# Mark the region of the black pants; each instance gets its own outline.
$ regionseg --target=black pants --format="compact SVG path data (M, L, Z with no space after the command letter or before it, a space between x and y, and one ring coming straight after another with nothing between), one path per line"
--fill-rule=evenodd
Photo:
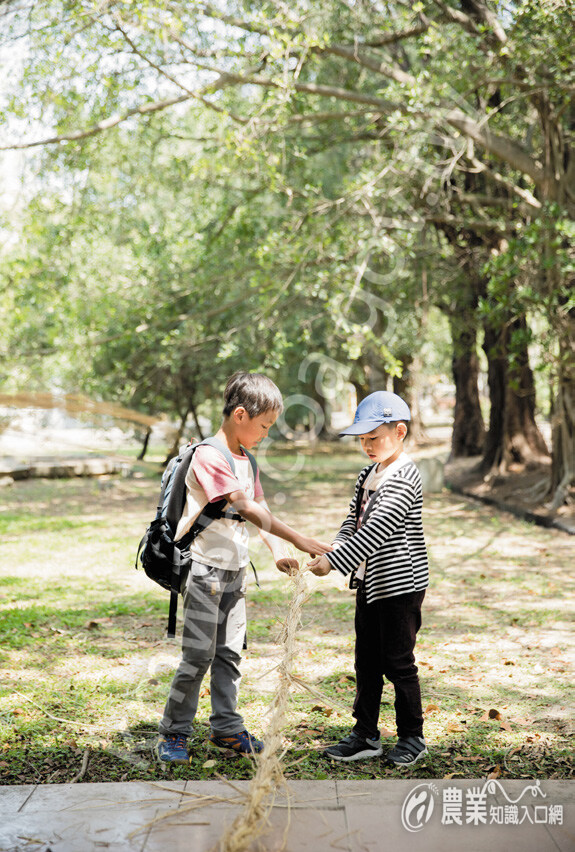
M415 664L414 651L416 635L421 625L421 607L426 591L408 593L367 603L364 590L361 585L357 592L355 622L356 637L355 654L355 665L357 689L353 712L356 722L353 730L361 737L379 738L378 724L384 676L394 685L397 732L399 737L423 736L423 719L418 669Z

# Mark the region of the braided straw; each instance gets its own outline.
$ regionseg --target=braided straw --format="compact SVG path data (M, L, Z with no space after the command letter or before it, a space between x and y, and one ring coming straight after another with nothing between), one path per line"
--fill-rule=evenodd
M268 727L264 737L264 749L257 757L257 768L248 791L248 797L245 807L222 837L219 846L220 852L244 852L270 827L269 816L274 804L274 794L278 787L285 784L281 763L282 732L284 728L291 684L291 673L296 652L296 635L300 622L302 608L309 592L303 573L299 569L292 577L293 589L282 638L284 643L282 659L278 667L279 681L270 709ZM284 848L287 838L288 821L281 848Z

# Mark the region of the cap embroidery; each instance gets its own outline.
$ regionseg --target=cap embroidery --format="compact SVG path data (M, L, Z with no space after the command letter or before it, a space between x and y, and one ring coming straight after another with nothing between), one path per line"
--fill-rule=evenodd
M386 417L391 417L392 415L392 409L390 408L384 408L383 411L383 416Z

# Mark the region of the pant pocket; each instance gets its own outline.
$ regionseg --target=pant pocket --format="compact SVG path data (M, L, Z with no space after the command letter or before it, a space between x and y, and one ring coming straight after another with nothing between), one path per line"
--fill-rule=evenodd
M219 595L221 590L221 582L218 570L216 567L193 561L191 565L190 571L188 579L188 584L192 583L202 588L205 594L212 596Z

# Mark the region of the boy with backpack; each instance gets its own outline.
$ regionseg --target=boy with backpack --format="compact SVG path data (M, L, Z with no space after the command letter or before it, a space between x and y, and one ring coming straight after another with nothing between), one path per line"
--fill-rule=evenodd
M211 666L210 690L212 711L210 717L210 745L227 753L250 756L262 750L262 743L246 730L243 720L236 709L241 676L239 666L246 633L245 587L249 537L244 521L249 520L257 526L280 571L290 573L298 569L298 561L286 556L284 541L311 555L327 553L331 546L298 533L271 514L249 452L266 435L283 408L281 393L272 381L262 374L237 372L228 380L224 393L223 423L208 445L200 444L195 450L186 477L186 504L175 534L176 542L185 536L208 505L225 498L233 511L215 518L190 544L191 566L182 586L184 617L181 660L174 676L159 729L160 735L156 749L160 760L172 763L188 763L189 755L186 744L197 710L201 681ZM225 457L229 452L233 460L234 472Z
M312 560L309 565L314 575L323 576L335 569L350 577L350 588L357 588L355 622L356 637L355 652L356 694L353 711L356 722L350 734L337 744L327 748L324 753L333 760L347 762L382 755L378 724L384 676L394 685L398 742L386 755L387 761L398 766L409 766L426 754L420 687L414 655L416 636L421 624L421 607L428 584L428 561L422 526L422 486L418 469L402 448L411 411L398 395L382 391L371 394L358 405L353 424L340 434L359 435L362 448L371 462L359 475L348 513L333 544L333 551Z

